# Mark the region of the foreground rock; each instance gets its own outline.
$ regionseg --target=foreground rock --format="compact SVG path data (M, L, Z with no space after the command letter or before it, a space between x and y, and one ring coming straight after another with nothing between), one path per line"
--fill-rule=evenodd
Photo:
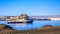
M0 24L0 31L3 30L14 30L12 27L4 24Z

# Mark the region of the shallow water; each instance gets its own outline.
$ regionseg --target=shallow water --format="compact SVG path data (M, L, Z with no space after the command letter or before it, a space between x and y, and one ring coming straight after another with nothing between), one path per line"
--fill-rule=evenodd
M35 21L32 23L31 24L23 23L12 24L8 24L8 22L6 21L0 21L0 24L5 24L10 26L17 30L26 30L36 28L40 28L45 25L49 25L56 26L60 26L60 21L58 20L56 21Z

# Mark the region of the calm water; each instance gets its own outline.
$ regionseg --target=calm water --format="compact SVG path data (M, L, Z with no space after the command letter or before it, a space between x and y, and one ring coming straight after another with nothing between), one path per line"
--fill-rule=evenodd
M8 24L7 21L2 21L4 22L0 21L0 24L5 24L10 26L17 30L25 30L35 28L40 28L45 25L47 24L48 25L56 26L60 26L60 21L35 21L31 24L22 23L16 24Z

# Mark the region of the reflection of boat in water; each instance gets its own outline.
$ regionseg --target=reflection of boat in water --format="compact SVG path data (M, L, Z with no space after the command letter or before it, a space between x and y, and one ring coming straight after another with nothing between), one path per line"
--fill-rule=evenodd
M9 20L8 23L32 23L33 22L32 18L28 17L26 14L22 14L22 15L17 17L17 18Z

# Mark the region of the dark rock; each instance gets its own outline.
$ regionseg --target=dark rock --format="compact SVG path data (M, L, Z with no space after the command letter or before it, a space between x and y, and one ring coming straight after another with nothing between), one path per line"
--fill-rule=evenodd
M0 30L8 30L6 29L10 30L14 30L12 27L4 24L0 24Z
M5 29L14 30L11 26L5 25Z
M45 25L41 28L48 27L54 27L51 25Z

